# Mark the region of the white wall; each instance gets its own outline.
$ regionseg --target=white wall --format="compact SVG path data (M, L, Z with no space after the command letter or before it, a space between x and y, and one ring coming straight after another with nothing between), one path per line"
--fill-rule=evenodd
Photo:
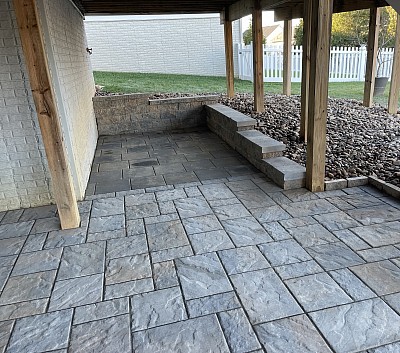
M153 16L119 17L113 16L111 20L103 17L92 17L85 21L88 45L94 49L91 57L93 69L100 71L185 74L214 76L225 76L225 70L224 33L218 13L208 15L176 16ZM235 21L233 27L234 43L238 43L240 36L239 22ZM235 55L235 71L237 66L237 59Z
M12 0L0 0L0 137L0 211L12 209L31 207L50 203L52 199L50 188L50 179L39 127L33 101L16 23Z
M0 0L0 207L0 211L46 205L53 201L50 176L36 113L14 13L12 0ZM82 17L68 0L38 0L37 3L52 75L66 145L71 166L71 171L74 176L78 198L82 198L88 179L97 139L97 131L91 99L94 93L94 86L89 57L85 50L86 44Z

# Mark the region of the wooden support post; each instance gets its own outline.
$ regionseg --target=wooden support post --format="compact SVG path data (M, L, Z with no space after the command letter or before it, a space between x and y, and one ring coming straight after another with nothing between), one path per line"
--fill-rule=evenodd
M375 84L376 70L377 64L378 44L380 21L380 8L370 8L370 14L369 31L367 49L367 59L365 80L363 104L367 107L371 107L373 103L373 95Z
M389 97L388 106L388 112L391 114L396 114L398 110L398 103L400 91L400 16L398 13L397 17L396 34L393 62L391 80Z
M262 11L261 6L259 0L254 0L254 8L252 14L252 23L253 45L253 72L254 94L254 110L258 112L264 112L264 84L263 80L264 76L263 71L263 43L262 20Z
M225 16L229 16L227 11L225 12L224 29L225 47L226 69L227 90L227 94L230 98L234 96L234 70L233 47L232 24L232 22Z
M283 58L283 94L289 96L291 95L291 88L292 66L292 20L284 20L284 35Z
M314 192L324 191L325 167L326 141L327 117L328 93L330 50L330 43L332 20L333 4L334 0L312 0L312 6L311 13L310 68L308 114L308 135L306 169L306 187L310 190Z
M307 133L308 111L309 91L310 69L310 57L311 35L311 20L312 0L304 0L304 7L303 30L303 42L302 65L301 95L301 110L300 133L300 139L306 142L307 140Z
M37 9L35 5L35 0L14 0L14 6L23 50L30 81L33 97L35 104L42 136L53 185L53 191L59 214L62 229L77 228L80 224L80 218L75 193L64 146L61 127L58 115L49 73L47 60L42 35L39 24Z

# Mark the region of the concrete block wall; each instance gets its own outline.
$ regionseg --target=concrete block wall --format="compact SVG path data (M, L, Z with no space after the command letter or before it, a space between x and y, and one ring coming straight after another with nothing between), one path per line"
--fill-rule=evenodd
M225 76L224 30L220 22L219 14L207 14L209 15L185 16L136 16L132 19L117 19L110 21L103 18L98 19L94 17L85 21L88 45L94 49L91 57L93 69L101 71L157 73L183 74L213 76ZM234 43L239 43L240 39L239 21L234 21L233 26ZM237 52L235 50L235 74L238 66Z
M42 25L52 78L56 92L57 104L60 115L76 193L78 199L83 199L86 187L90 174L91 166L97 142L97 128L92 101L95 91L90 56L86 50L87 46L83 17L70 0L39 0L38 6L42 19Z
M49 173L36 113L26 69L13 7L13 0L0 0L0 144L0 211L38 206L51 203L52 197Z
M98 127L99 135L113 135L127 133L134 133L164 131L176 130L206 125L206 117L204 109L204 105L215 104L218 100L218 96L205 96L174 98L149 100L149 94L126 94L128 95L105 96L94 97L93 101Z

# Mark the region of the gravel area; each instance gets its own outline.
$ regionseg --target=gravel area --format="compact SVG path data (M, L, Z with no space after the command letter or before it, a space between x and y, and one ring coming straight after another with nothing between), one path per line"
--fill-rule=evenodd
M364 107L361 102L355 100L337 99L329 99L327 128L326 180L350 177L376 175L381 179L400 187L400 115L389 115L384 107L377 105L371 108ZM273 138L283 142L287 145L285 156L305 166L306 154L306 143L302 143L299 138L300 110L300 96L265 95L265 113L256 113L252 111L253 103L253 94L238 94L231 99L221 95L221 103L233 108L257 120L257 129Z

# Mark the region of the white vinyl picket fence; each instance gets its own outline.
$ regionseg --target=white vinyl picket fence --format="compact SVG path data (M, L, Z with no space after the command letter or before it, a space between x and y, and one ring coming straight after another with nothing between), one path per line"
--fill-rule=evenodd
M363 81L365 76L367 53L366 46L357 48L355 47L331 47L330 60L329 82ZM283 49L282 45L264 45L264 82L283 82ZM252 45L237 45L239 64L239 78L245 80L253 81L253 58ZM379 56L379 61L381 63L378 68L378 72L379 76L390 77L392 68L393 52L394 48L383 48ZM294 46L292 49L292 82L300 82L302 73L302 47Z

